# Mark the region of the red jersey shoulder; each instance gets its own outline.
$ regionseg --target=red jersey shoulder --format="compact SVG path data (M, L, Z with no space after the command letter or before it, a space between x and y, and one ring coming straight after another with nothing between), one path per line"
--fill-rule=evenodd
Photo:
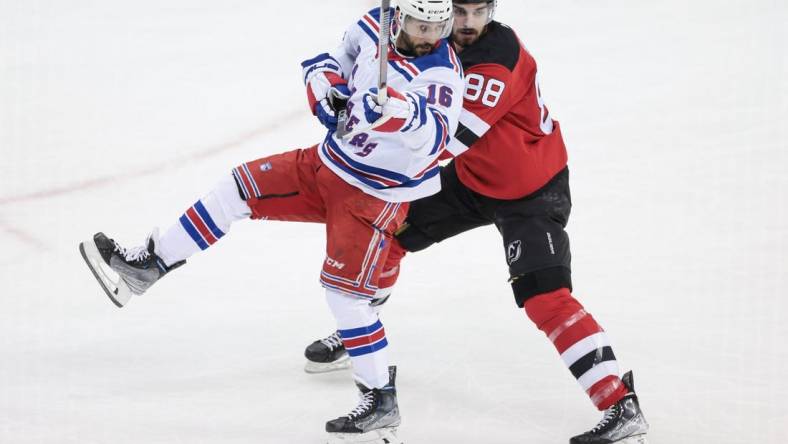
M493 21L489 25L486 33L475 43L460 53L460 58L465 72L466 86L465 105L466 109L473 109L478 106L497 107L501 113L520 100L532 87L536 73L536 63L532 56L526 51L515 32L506 25ZM481 113L488 114L492 110L477 110Z
M460 53L460 59L465 71L471 70L475 67L480 68L484 65L498 65L510 72L514 71L522 61L529 65L535 64L532 58L524 48L515 32L507 26L499 22L493 21L488 25L487 32L475 43Z

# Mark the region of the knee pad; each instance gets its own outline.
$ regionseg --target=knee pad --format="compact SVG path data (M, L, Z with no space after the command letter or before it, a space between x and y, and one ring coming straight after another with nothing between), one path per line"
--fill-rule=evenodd
M510 281L514 295L515 301L518 307L522 308L527 300L537 295L554 291L562 288L566 288L572 291L571 273L570 269L562 266L558 266L535 271L512 277Z
M402 227L395 234L395 236L402 247L406 250L412 252L420 251L435 243L435 241L429 238L424 231L413 225L412 225L406 220Z

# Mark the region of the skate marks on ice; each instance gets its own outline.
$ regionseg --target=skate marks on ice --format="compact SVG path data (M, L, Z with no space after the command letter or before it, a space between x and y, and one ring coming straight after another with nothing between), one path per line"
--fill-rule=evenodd
M101 255L93 239L89 239L79 244L79 251L86 264L101 287L109 298L117 307L121 308L128 303L132 296L132 292L128 286L117 273L110 268Z

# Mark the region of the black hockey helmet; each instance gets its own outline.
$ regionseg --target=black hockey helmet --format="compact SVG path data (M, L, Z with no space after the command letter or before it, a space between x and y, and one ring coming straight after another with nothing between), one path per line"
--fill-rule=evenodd
M487 3L490 9L488 19L488 23L493 20L497 6L498 0L453 0L453 4L457 5L476 4Z

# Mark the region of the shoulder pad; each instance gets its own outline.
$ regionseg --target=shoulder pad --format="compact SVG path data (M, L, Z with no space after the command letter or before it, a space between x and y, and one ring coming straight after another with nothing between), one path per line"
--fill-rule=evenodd
M459 56L463 67L466 71L473 66L480 64L498 64L506 67L509 71L513 71L519 60L521 47L519 39L513 30L507 26L499 22L493 21L488 26L487 31L478 41L461 52Z

